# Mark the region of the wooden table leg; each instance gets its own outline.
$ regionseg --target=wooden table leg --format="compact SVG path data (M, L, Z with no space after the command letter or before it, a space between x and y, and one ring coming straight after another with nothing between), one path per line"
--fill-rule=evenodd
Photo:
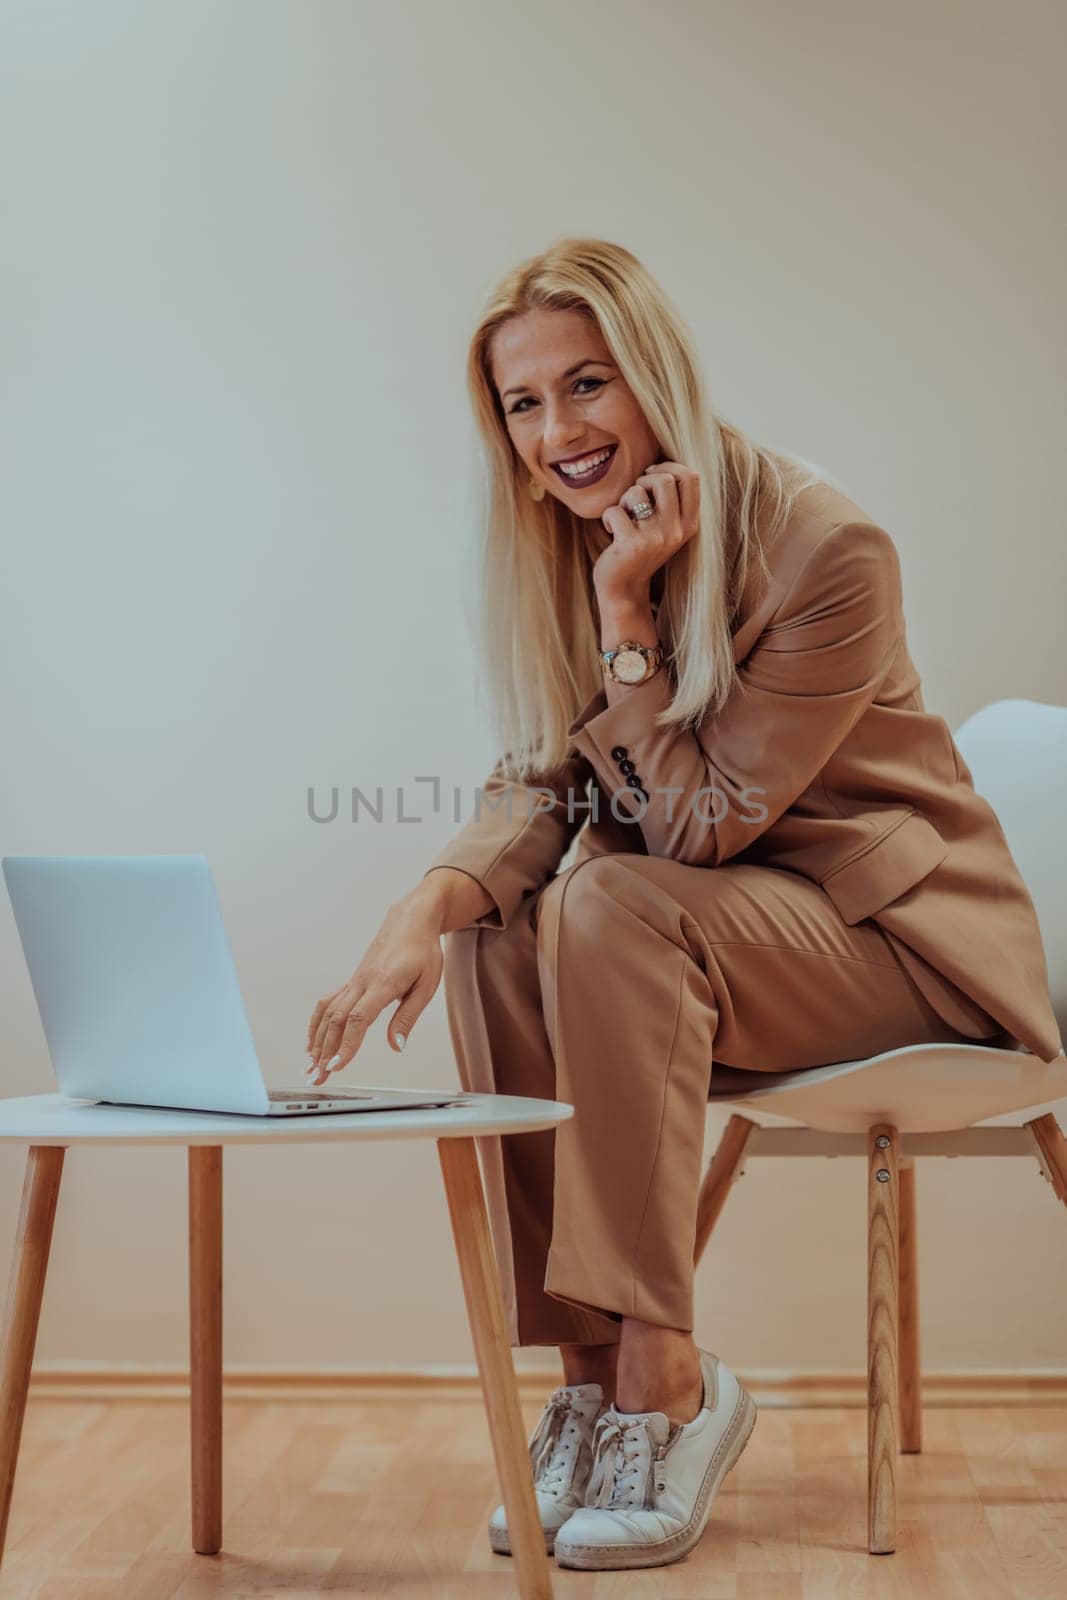
M496 1260L494 1256L474 1137L455 1137L436 1140L499 1482L501 1488L521 1600L552 1600L551 1578L534 1490L529 1453L510 1350Z
M896 1127L879 1123L868 1130L868 1552L889 1554L896 1548L896 1483L899 1357L899 1201L898 1186L899 1140Z
M222 1146L189 1147L189 1213L192 1545L197 1554L216 1554L222 1543Z
M33 1146L29 1148L0 1345L0 1560L5 1542L17 1461L65 1153L63 1146Z

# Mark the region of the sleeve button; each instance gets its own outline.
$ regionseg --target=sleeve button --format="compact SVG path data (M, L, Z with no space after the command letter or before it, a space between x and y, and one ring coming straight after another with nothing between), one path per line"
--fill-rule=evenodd
M626 747L619 745L612 749L611 754L612 758L618 762L628 755L628 751Z
M635 764L630 759L623 759L618 762L620 770L625 774L633 774L636 770Z
M638 789L642 789L642 782L638 775L634 772L627 773L626 782L631 788Z

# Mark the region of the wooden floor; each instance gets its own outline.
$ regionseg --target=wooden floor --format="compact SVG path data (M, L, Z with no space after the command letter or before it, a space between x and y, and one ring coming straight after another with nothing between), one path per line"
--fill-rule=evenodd
M489 1551L484 1524L497 1500L485 1420L478 1399L443 1400L416 1395L333 1403L227 1401L223 1554L198 1558L189 1549L188 1420L182 1402L127 1400L92 1403L30 1398L0 1589L0 1600L183 1600L212 1596L268 1596L283 1600L341 1594L455 1600L512 1600L512 1561ZM866 1411L859 1409L761 1410L750 1445L718 1494L703 1541L684 1561L645 1572L582 1573L551 1566L556 1595L597 1600L893 1600L914 1594L925 1600L1061 1600L1067 1593L1067 1407L926 1409L924 1454L900 1458L898 1550L890 1556L866 1554ZM540 1399L523 1397L523 1412L531 1431L540 1413Z

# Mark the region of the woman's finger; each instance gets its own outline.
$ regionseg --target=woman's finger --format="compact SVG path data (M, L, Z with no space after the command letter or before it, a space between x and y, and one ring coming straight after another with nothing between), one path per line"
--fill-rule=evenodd
M675 461L663 461L649 466L646 470L649 475L668 473L676 479L680 498L683 526L688 537L698 532L701 494L701 477L697 471Z
M600 519L616 540L626 540L635 534L640 529L640 522L634 521L628 513L625 506L618 504L607 508Z
M436 991L439 975L427 970L422 973L417 981L403 998L388 1024L387 1033L390 1044L398 1051L403 1049L414 1025Z
M661 471L657 468L653 473L643 474L636 482L646 490L657 512L667 519L674 517L680 520L682 513L677 479L673 473Z
M335 1053L352 1007L358 1003L358 992L349 984L340 990L324 1011L311 1052L314 1068L309 1075L309 1082L321 1083L327 1074L327 1064Z
M340 990L335 990L318 1001L312 1013L307 1032L306 1047L310 1056L322 1016L327 1007Z
M648 520L647 516L638 518L634 514L643 506L649 506L654 514L658 509L655 501L646 489L635 485L624 492L620 499L620 504L635 526Z
M317 1064L321 1054L321 1050L325 1035L336 1007L347 986L342 986L339 990L335 991L326 1004L317 1009L319 1013L314 1035L309 1050L309 1054L313 1063Z
M380 984L365 990L350 1010L340 1035L326 1064L327 1075L343 1071L360 1047L368 1029L388 1003L397 998L392 985Z

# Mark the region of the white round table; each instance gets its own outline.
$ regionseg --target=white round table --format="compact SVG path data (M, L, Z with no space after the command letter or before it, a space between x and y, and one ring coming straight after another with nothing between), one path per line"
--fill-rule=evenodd
M551 1585L477 1155L477 1138L550 1129L574 1115L568 1103L521 1097L457 1092L452 1104L440 1108L266 1117L100 1104L49 1094L0 1099L0 1140L27 1144L27 1164L0 1351L0 1559L3 1551L65 1150L79 1144L179 1144L189 1147L189 1204L192 1544L197 1553L216 1554L222 1545L222 1146L228 1144L431 1138L436 1142L497 1471L509 1527L521 1600L549 1600Z

